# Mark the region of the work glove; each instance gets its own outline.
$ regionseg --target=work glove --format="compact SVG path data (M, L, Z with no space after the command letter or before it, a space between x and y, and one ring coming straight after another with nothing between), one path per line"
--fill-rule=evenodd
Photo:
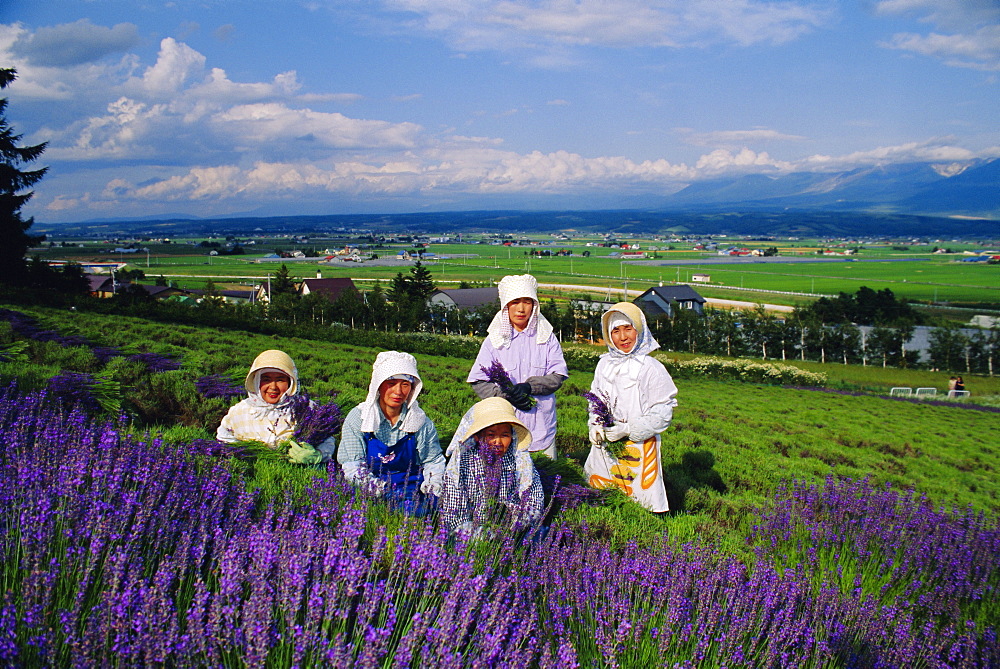
M612 426L605 429L605 437L608 442L613 442L629 436L629 427L627 422L619 422Z
M289 444L289 449L287 455L288 459L291 463L307 465L317 464L321 463L323 459L323 455L311 445L305 442L298 442L290 439Z
M514 385L508 394L508 398L511 404L516 408L522 411L527 411L531 409L533 405L530 389L530 385L526 383L520 383Z
M590 425L589 436L590 443L596 446L601 445L606 440L605 428L600 425Z
M437 476L432 478L427 478L420 484L420 491L425 494L440 497L443 491L443 483Z
M372 496L382 496L384 493L388 483L382 479L371 477L362 485Z

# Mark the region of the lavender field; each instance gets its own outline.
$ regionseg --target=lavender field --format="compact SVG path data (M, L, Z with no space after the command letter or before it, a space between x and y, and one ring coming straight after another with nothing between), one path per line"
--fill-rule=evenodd
M195 380L228 370L203 352L212 332L189 329L184 356L175 332L169 355L118 354L98 362L93 336L65 342L28 337L27 361L3 363L24 374L0 392L3 594L0 606L0 663L6 666L443 667L1000 667L997 638L1000 537L986 434L977 442L961 421L989 430L997 425L993 414L946 407L899 405L907 422L931 421L953 445L954 469L919 468L952 466L929 434L922 441L900 424L897 437L858 442L846 411L880 411L880 400L820 394L760 444L711 422L721 388L741 398L741 406L717 409L749 426L754 403L773 406L782 391L801 404L809 391L692 383L664 462L679 460L681 452L715 452L723 491L691 486L683 507L668 518L644 520L642 541L611 525L635 518L625 506L565 496L543 540L508 537L468 544L450 541L434 520L405 520L342 482L333 464L324 473L276 467L274 477L297 485L260 486L261 469L249 467L234 449L205 438L196 421L209 419L227 399L201 400L202 414L179 413L186 426L144 426L138 417L153 415L121 399L131 396L196 397ZM464 400L433 388L459 373L428 357L429 413L448 430L444 407ZM301 355L306 372L330 365L330 349ZM571 424L585 401L567 398L559 421ZM783 482L757 448L778 449ZM838 410L840 435L821 443ZM981 472L967 481L956 477L974 461ZM955 471L956 479L933 481L938 471ZM792 460L792 443L812 454ZM216 391L225 376L202 382ZM343 357L363 367L356 349ZM315 385L343 383L340 373ZM224 346L217 355L237 367Z

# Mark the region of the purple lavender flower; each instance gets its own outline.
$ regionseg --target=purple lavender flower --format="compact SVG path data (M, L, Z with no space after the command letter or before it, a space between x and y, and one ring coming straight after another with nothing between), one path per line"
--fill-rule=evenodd
M602 391L598 391L598 393L590 392L584 392L580 395L590 403L590 412L594 414L597 419L599 424L604 427L612 427L617 422L609 405L610 399L607 394Z
M243 385L235 382L229 377L223 374L216 374L212 375L204 376L196 380L195 387L198 393L206 398L229 398L241 396L245 393L245 389Z
M176 370L181 367L181 363L168 356L152 352L146 352L130 355L127 359L143 363L149 372L160 372Z
M515 383L501 362L494 358L492 362L489 366L480 365L480 369L486 376L488 381L496 384L503 393L510 394L513 390ZM534 398L529 395L530 406L534 406L535 402Z
M99 412L101 407L94 393L96 386L94 377L90 374L64 371L48 380L47 391L66 411L77 407L89 414L95 414Z
M321 404L310 399L307 393L302 392L292 397L292 408L295 424L294 439L314 445L320 444L337 434L340 430L343 423L344 417L339 405L333 399L334 395L325 403Z

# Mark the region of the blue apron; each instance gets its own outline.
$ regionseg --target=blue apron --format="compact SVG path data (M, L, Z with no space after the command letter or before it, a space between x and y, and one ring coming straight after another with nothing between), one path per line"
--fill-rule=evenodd
M372 433L362 433L366 449L366 460L373 476L388 481L395 490L415 491L423 481L415 433L409 433L392 446L387 446Z

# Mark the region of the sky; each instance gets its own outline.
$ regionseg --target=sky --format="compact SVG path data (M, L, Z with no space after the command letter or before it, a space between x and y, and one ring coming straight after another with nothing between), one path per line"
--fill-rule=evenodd
M38 164L50 167L23 213L45 223L178 215L200 216L384 213L509 208L621 208L656 200L699 180L753 173L830 172L925 161L946 175L1000 154L1000 0L387 0L1 0L0 5L0 67L15 67L19 78L5 90L8 121L26 144L49 143Z

